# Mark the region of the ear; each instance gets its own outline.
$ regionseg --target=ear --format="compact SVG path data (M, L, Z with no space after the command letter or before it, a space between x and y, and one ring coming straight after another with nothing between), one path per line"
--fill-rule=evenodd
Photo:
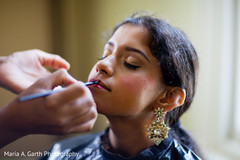
M185 101L186 93L185 89L184 89L180 87L171 87L166 90L165 94L163 94L163 95L159 97L158 102L159 104L157 105L163 107L165 112L167 112L173 109L182 105L183 105L184 101Z

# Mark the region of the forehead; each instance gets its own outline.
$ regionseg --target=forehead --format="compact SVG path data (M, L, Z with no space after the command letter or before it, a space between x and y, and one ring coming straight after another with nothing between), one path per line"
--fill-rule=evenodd
M148 40L149 35L148 31L145 27L141 25L125 24L118 28L110 39L110 41L117 41L117 42L122 44L141 45L145 45L143 46L148 47Z
M153 55L150 48L150 34L147 28L142 25L138 25L130 24L129 23L123 25L118 28L108 42L111 42L112 45L117 48L120 47L129 47L138 49L145 53L145 54L152 63L153 64L158 64L158 61Z

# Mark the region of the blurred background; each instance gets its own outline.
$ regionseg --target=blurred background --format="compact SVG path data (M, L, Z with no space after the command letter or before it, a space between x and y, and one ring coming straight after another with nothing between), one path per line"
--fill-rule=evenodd
M240 56L239 42L240 38L240 4L239 0L6 0L5 0L0 0L0 56L6 56L16 51L18 51L36 48L48 52L58 54L70 62L71 66L70 72L77 80L86 81L90 70L102 53L104 45L113 27L135 11L149 11L157 13L171 24L182 29L189 37L195 46L199 56L200 62L200 72L197 93L193 104L189 111L182 118L182 123L192 134L201 147L207 159L212 160L239 160L240 156L240 87L238 83L240 80ZM0 150L0 159L8 159L12 157L4 157L3 151L45 151L49 149L54 142L67 137L65 136L29 135L18 140ZM12 93L0 88L0 107L4 106L17 96ZM101 131L106 127L107 123L103 115L99 117L93 132ZM12 159L20 159L18 156Z

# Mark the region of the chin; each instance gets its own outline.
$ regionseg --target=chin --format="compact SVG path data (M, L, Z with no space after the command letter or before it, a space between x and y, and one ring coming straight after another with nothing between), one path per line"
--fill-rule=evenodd
M97 111L98 113L103 115L107 115L112 114L108 112L110 111L107 112L103 109L98 107L97 105Z
M102 115L107 116L111 116L115 114L113 113L111 113L113 112L108 109L104 108L102 108L97 105L97 112Z

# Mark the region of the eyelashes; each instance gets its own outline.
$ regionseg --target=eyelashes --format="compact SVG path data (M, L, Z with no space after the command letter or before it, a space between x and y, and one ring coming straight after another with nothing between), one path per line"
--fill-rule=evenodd
M131 64L124 60L123 61L123 65L127 68L132 70L136 70L141 67L136 65ZM104 56L100 58L97 58L99 61L104 59L108 56Z
M139 66L133 65L129 63L126 61L123 62L123 63L125 67L126 67L133 70L136 70L141 67Z

